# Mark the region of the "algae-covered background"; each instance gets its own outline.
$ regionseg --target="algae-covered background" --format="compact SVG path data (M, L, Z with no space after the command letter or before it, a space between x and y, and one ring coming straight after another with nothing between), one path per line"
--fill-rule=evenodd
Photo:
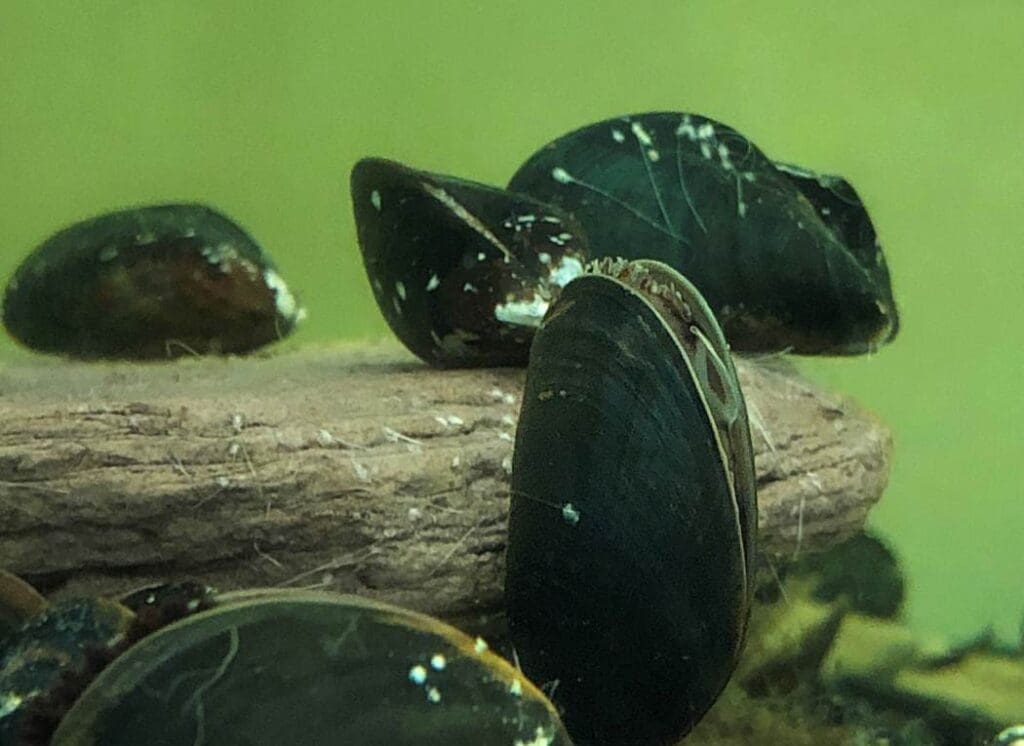
M967 637L991 622L1004 638L1016 638L1024 611L1024 260L1024 4L1021 0L824 2L820 0L627 2L527 0L512 2L380 0L259 3L219 0L0 0L0 277L7 278L25 252L63 224L127 204L172 200L206 200L240 221L265 245L310 310L308 320L290 345L387 335L360 267L347 188L348 170L361 155L378 155L501 185L534 149L569 129L610 115L647 110L682 110L703 113L735 126L774 158L847 175L867 202L888 255L904 325L897 341L874 356L808 364L812 374L856 396L893 426L897 448L891 486L871 520L904 557L911 584L909 619L919 631ZM0 339L0 362L28 355Z

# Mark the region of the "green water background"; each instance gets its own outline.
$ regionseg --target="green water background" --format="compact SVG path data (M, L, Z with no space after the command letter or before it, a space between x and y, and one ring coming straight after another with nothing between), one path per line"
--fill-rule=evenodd
M240 221L269 249L311 313L293 344L387 336L360 265L347 189L348 170L363 155L379 155L500 185L533 150L562 132L607 116L645 110L684 110L710 115L739 129L775 158L847 175L868 203L890 262L904 327L895 343L871 358L814 361L806 366L814 376L856 397L891 425L897 442L891 484L870 522L896 545L911 581L908 619L921 633L965 637L992 623L1003 638L1016 638L1024 610L1024 501L1022 413L1024 262L1024 1L961 2L876 0L852 3L816 0L664 2L422 2L410 0L271 3L178 0L94 1L0 0L0 277L7 277L26 252L59 226L118 206L166 200L206 200ZM0 361L26 356L3 338Z

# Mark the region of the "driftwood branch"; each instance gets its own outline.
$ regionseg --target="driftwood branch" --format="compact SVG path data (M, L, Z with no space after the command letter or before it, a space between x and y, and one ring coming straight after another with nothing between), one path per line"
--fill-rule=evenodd
M265 358L197 360L152 365L71 363L42 360L0 368L0 565L55 593L116 592L169 578L197 578L222 589L260 585L316 586L369 595L451 618L500 609L510 464L524 372L519 370L431 371L392 346L306 351ZM886 483L890 440L885 427L848 402L815 389L789 370L739 362L746 398L763 426L753 428L760 495L760 544L763 552L785 554L822 548L858 530Z

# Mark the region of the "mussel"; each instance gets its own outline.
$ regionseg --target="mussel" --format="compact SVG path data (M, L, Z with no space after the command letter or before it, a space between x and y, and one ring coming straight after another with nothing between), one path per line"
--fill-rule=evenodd
M756 525L756 490L746 408L726 343L711 311L692 284L663 263L605 262L599 269L570 283L551 307L533 342L515 445L507 556L506 601L510 634L525 674L551 689L575 744L669 744L688 732L724 688L741 652L749 614Z
M358 161L351 174L351 193L363 260L380 310L394 332L411 351L431 365L442 367L525 365L533 332L560 288L582 272L586 255L579 226L563 212L528 197L449 176L416 170L388 160L371 158Z
M48 238L22 262L8 284L3 301L3 321L11 335L31 349L82 358L152 359L192 354L248 352L288 335L304 313L268 255L242 228L221 213L201 204L165 204L120 210L74 224Z
M538 150L513 176L507 187L563 209L581 222L593 257L649 258L665 262L686 276L708 300L734 349L749 351L789 350L804 354L854 354L872 350L897 334L898 318L886 262L867 211L853 188L843 179L771 162L751 141L727 125L696 114L659 112L630 115L598 122L570 132Z
M0 650L0 744L50 743L54 746L190 746L199 743L227 746L345 743L373 746L433 743L471 744L498 743L522 746L567 745L569 740L551 703L522 674L490 651L482 639L471 639L434 618L366 599L316 591L264 589L216 594L196 583L179 583L136 591L118 602L93 599L55 604L24 626L17 640ZM64 667L57 679L34 680L35 688L25 688L22 661L58 659L58 653L68 659L103 662L92 670ZM145 613L164 619L158 629L138 629ZM68 618L69 608L83 610Z

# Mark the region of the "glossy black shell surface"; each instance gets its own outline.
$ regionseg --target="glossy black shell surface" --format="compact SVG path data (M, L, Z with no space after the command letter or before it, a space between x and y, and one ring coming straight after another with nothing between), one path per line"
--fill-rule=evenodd
M21 746L39 735L42 743L60 716L62 710L99 668L116 655L134 623L134 616L121 605L106 599L69 599L49 606L25 622L0 648L0 746Z
M688 332L685 298L679 307L684 324L671 323L634 288L612 277L590 275L570 283L553 306L534 340L515 445L507 558L506 598L511 637L525 673L543 686L558 681L552 695L576 744L669 744L688 732L719 694L734 668L744 636L751 597L747 573L756 515L749 431L741 431L744 479L730 477L729 452L678 334ZM749 486L744 496L734 492L738 481Z
M560 207L581 221L593 257L649 258L665 262L689 278L706 298L734 349L750 351L790 350L805 354L852 354L869 351L892 338L899 325L886 263L864 206L846 181L772 163L751 141L729 126L695 114L662 112L631 115L595 123L564 135L536 152L511 179L508 187Z
M522 195L454 177L419 171L388 160L372 158L358 161L351 174L351 194L363 260L378 306L393 331L414 354L435 367L524 365L534 330L560 287L581 272L586 259L578 226L561 211Z
M226 594L218 598L218 606L181 620L143 639L106 668L66 715L53 739L53 746L138 746L191 746L196 743L232 746L350 744L365 746L440 744L540 743L565 746L568 742L554 708L522 675L478 642L429 617L362 599L315 592L270 590Z
M247 352L286 336L303 314L270 258L244 230L219 212L201 204L168 204L120 210L74 224L48 238L23 261L8 284L3 303L3 321L11 335L34 350L85 358L163 358L191 354Z

